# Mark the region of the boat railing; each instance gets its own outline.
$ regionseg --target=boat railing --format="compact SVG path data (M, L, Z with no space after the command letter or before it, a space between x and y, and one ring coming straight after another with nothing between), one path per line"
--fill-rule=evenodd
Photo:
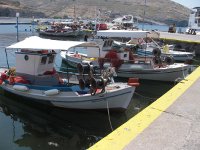
M77 68L63 67L57 67L57 72L60 78L62 79L66 79L66 82L69 83L75 84L79 84L79 79L83 78L85 79L89 78L89 75L85 73L83 74L81 74L79 73ZM100 76L99 71L95 70L95 67L93 70L93 76Z

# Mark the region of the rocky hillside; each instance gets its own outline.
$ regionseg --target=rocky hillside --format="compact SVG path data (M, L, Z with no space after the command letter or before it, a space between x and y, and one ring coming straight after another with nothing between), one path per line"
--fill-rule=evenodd
M15 11L19 9L24 12L23 15L28 16L32 14L33 15L41 17L43 14L47 17L73 17L75 16L94 18L96 10L101 10L101 17L107 18L114 17L125 14L131 14L142 20L144 16L145 16L145 20L152 20L157 22L161 22L169 24L183 21L187 22L189 16L190 10L187 8L170 0L146 0L146 7L144 4L144 0L0 0L0 16L7 15L12 15L12 13L4 13L7 11L1 11L6 9L10 11L10 12ZM38 15L31 13L39 13ZM9 4L7 5L4 4L9 2ZM144 14L145 9L145 15Z
M16 16L16 12L20 12L20 16L25 17L33 17L31 16L45 17L45 14L42 12L38 11L34 11L32 8L30 9L27 7L21 6L21 3L17 1L1 0L0 1L0 17L14 17Z

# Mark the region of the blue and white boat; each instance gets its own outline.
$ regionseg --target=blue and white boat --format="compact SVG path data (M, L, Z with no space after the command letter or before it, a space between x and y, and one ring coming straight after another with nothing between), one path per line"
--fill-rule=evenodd
M137 50L137 54L140 56L146 56L153 57L155 53L159 53L162 55L160 56L167 57L171 57L169 56L173 57L174 60L179 62L183 62L190 61L193 59L194 55L195 54L191 52L179 51L174 50L174 46L172 45L165 45L162 47L161 47L157 44L154 42L147 43L143 42L145 43L140 44L140 46Z
M85 86L85 75L83 75L83 68L76 80L78 81L79 85L72 85L68 82L71 76L67 75L67 78L62 78L54 68L54 64L56 56L56 53L62 50L66 51L70 48L78 46L84 46L88 43L84 42L66 41L60 41L40 38L40 37L33 36L15 44L11 45L6 48L6 51L12 49L18 50L15 52L16 58L16 68L1 68L0 71L1 75L0 82L0 87L4 90L19 96L25 97L29 101L34 101L47 104L54 106L59 107L74 109L113 109L126 110L131 100L135 90L137 83L135 84L131 82L129 85L126 83L115 83L112 79L113 72L106 71L106 74L99 76L95 76L94 74L90 74L88 81L89 85Z

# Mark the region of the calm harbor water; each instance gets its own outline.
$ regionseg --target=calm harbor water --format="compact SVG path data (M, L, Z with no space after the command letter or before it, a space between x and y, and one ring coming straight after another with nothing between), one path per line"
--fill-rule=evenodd
M89 147L111 132L111 126L114 129L118 127L140 111L146 107L175 85L172 83L148 81L140 81L140 85L137 89L129 106L128 110L122 113L111 112L111 125L109 121L107 112L97 111L84 111L66 110L39 105L34 103L31 103L26 99L5 93L1 89L0 100L0 150L31 150L29 149L38 150L67 150L65 149L74 150L83 150ZM14 25L0 25L0 66L7 66L5 55L5 47L15 42L16 42L16 29ZM28 25L20 25L19 30L19 39L21 40L29 36L38 34L31 31L31 27ZM14 51L8 51L9 65L14 66L15 64ZM61 58L57 54L56 63L57 67L62 65Z

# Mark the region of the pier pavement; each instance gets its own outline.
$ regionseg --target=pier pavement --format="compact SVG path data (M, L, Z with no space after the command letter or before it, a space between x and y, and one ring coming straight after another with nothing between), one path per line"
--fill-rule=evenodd
M163 39L174 40L186 42L193 42L200 43L200 35L183 34L179 33L173 33L163 32L159 32L160 34L160 38Z
M200 66L194 72L175 86L165 94L149 106L107 136L88 149L91 150L155 150L178 150L176 149L185 150L198 150L200 146L200 93Z

